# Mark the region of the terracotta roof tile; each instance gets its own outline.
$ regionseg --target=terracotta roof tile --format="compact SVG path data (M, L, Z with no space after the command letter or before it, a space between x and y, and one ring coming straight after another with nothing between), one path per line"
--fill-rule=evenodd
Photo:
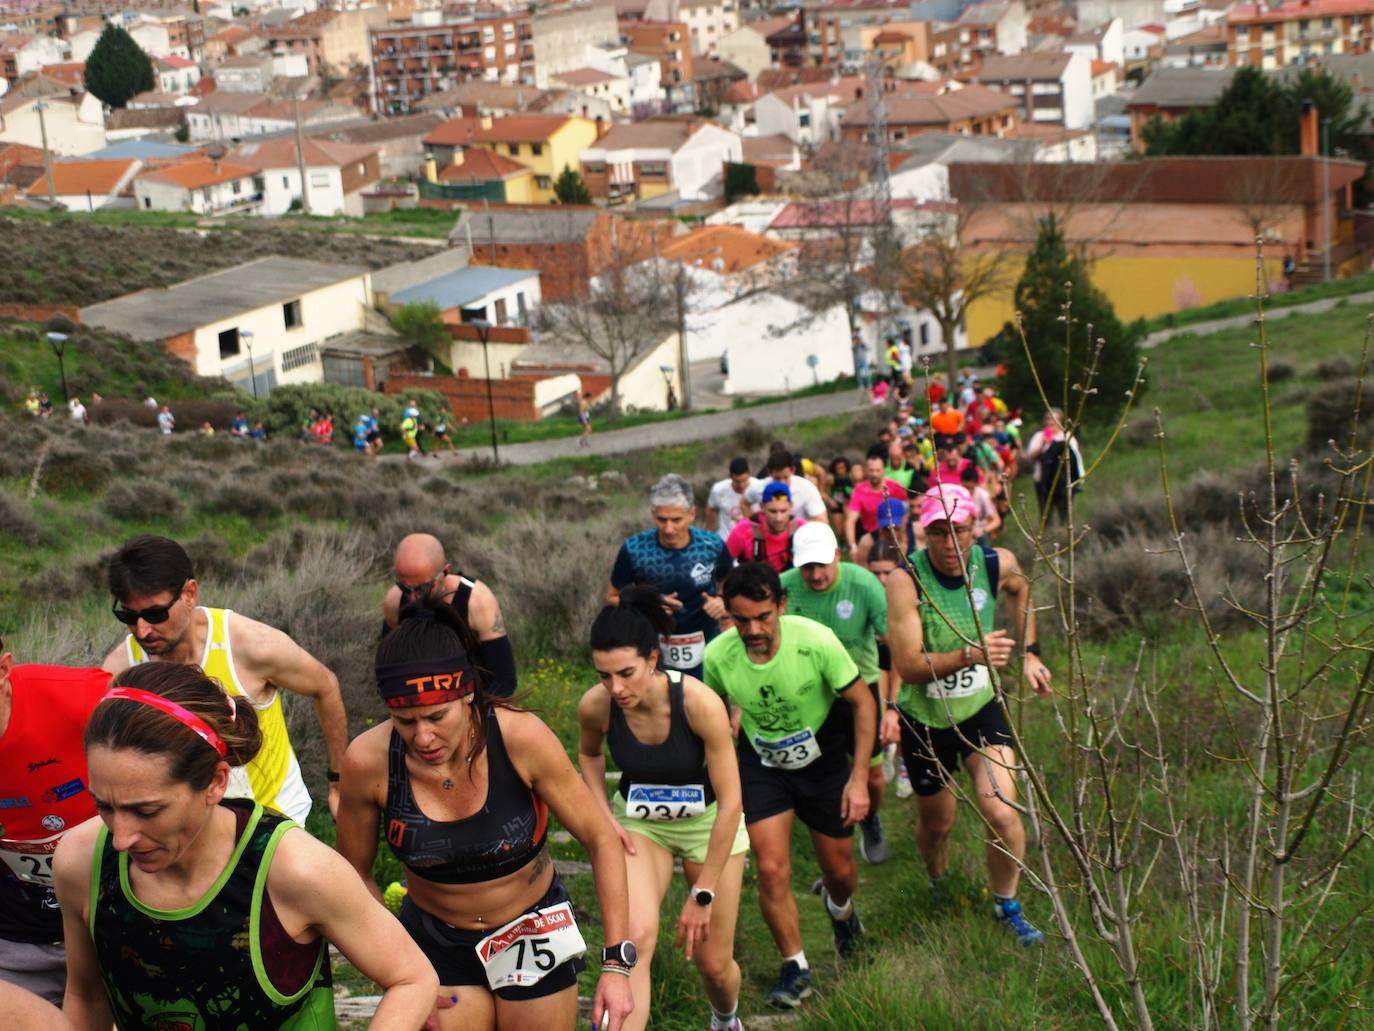
M425 146L466 146L473 141L475 132L482 126L479 118L459 115L442 123L423 139Z
M734 225L703 226L671 241L661 249L662 256L669 260L681 260L690 264L730 274L742 271L768 261L797 248L796 244L753 233Z
M250 167L222 162L215 162L208 158L197 158L138 175L136 179L147 179L188 189L198 189L238 179L251 178L255 171Z
M61 195L82 195L89 191L93 196L104 197L117 190L138 162L132 159L116 160L103 160L59 162L52 165L55 194ZM27 192L29 196L45 196L47 188L45 177L32 185Z
M489 126L479 124L474 134L474 139L479 142L519 142L547 140L571 120L567 115L513 115L507 117L493 118Z
M448 182L474 180L479 181L497 179L504 179L523 174L530 174L530 169L523 164L491 151L474 147L455 156L455 163L446 166L439 174L440 180Z

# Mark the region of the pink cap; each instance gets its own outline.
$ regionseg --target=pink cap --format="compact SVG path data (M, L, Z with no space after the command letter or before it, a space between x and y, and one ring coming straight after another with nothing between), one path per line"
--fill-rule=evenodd
M919 521L922 529L935 522L947 520L952 523L972 522L976 514L976 509L971 495L967 489L959 485L944 483L931 488L921 499Z

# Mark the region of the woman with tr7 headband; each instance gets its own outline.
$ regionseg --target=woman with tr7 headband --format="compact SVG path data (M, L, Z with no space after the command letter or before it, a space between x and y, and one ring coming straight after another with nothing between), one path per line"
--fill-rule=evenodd
M371 875L381 825L390 848L406 869L409 889L401 908L400 920L436 968L441 986L435 1024L440 1031L484 1031L509 1028L572 1031L577 1016L577 977L587 948L575 922L569 897L554 869L546 844L549 810L589 852L607 943L593 1005L593 1024L617 1031L633 1005L628 978L637 956L629 940L625 864L615 832L576 773L561 743L538 717L488 693L471 660L477 646L471 632L450 605L431 600L402 610L400 624L378 644L376 682L391 719L355 738L345 755L337 847L381 898Z
M740 1031L737 1009L741 974L732 953L748 836L745 830L738 767L728 713L720 697L695 678L662 666L659 638L671 632L672 620L657 589L631 584L622 590L618 605L604 608L591 626L590 643L600 683L586 692L579 703L579 766L598 806L613 820L626 856L631 907L631 936L644 950L630 980L637 1003L625 1027L637 1030L648 1026L650 993L649 964L658 935L660 907L672 879L673 860L680 857L690 890L677 921L676 937L698 969L712 1010L712 1030ZM622 773L617 792L607 802L603 744Z
M70 832L56 851L54 873L67 944L68 978L63 1012L79 1031L193 1026L211 1031L245 1028L322 1031L336 1027L327 945L330 941L385 993L371 1027L415 1031L432 1008L437 979L421 953L342 859L285 818L249 800L225 800L230 768L250 761L262 743L253 706L238 704L196 666L157 662L126 669L93 713L85 734L90 791L98 816Z

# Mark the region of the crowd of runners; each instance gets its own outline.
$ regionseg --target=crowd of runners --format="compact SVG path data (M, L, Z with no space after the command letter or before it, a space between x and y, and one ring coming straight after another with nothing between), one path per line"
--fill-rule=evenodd
M589 856L603 938L591 1015L594 1028L642 1029L651 1023L650 965L663 919L698 974L715 1031L740 1028L736 930L747 856L779 967L767 1001L795 1009L813 990L793 874L793 823L807 827L818 896L842 960L863 949L861 865L886 862L885 787L915 798L916 841L933 903L948 902L949 838L960 794L974 801L986 828L991 915L1022 946L1043 940L1016 897L1025 843L999 677L1013 662L1035 693L1049 692L1028 584L1012 551L998 547L1017 465L1031 464L1047 515L1082 466L1054 411L1023 447L1014 421L993 395L977 391L968 405L937 404L929 423L902 406L859 461L809 459L775 443L761 468L740 456L708 493L701 527L692 484L668 474L648 491L649 525L606 555L606 604L584 633L596 677L578 702L576 766L540 715L521 706L517 655L495 590L459 572L435 537L416 533L400 542L381 609L374 672L383 719L351 741L337 676L283 632L203 598L194 567L177 541L148 535L126 541L107 565L112 617L128 631L97 670L16 663L0 642L0 1002L18 1028L325 1028L334 1026L329 943L382 991L374 1028L573 1028L587 947L548 848L551 813ZM322 732L335 847L302 830L313 804L287 730L283 693L309 698ZM381 889L372 871L383 846L403 865L405 882ZM688 890L680 911L662 912L677 862ZM1042 458L1058 442L1055 469Z

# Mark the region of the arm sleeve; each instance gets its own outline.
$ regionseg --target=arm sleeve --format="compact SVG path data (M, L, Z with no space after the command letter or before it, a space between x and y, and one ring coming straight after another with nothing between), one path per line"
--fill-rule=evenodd
M818 488L811 484L812 490L807 492L807 499L803 506L803 512L807 519L814 519L825 516L827 512L826 506Z
M613 567L610 577L611 584L619 589L635 581L635 573L633 563L629 553L628 543L622 543Z
M735 563L732 553L727 547L726 543L722 541L717 557L715 568L715 579L719 581L729 574ZM736 537L736 532L741 526L747 529L750 524L742 522L735 527L730 534L732 539ZM716 584L712 584L712 590L707 593L714 593ZM752 534L752 530L748 531Z
M500 697L507 698L514 694L517 682L515 654L509 635L479 643L479 663L487 675L488 688L491 693Z
M874 577L869 586L870 596L870 610L872 622L876 634L886 636L888 632L888 608L885 590L881 582Z

